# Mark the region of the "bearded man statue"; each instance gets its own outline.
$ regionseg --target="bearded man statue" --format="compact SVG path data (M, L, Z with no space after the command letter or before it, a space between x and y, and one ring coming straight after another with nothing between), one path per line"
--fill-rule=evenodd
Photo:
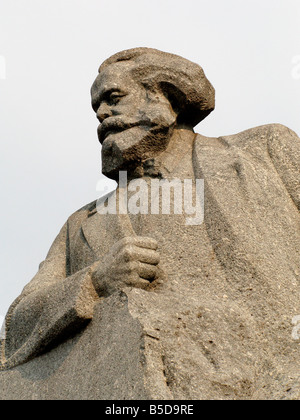
M19 390L23 398L156 399L300 399L300 346L292 332L292 320L300 314L300 139L293 131L279 124L266 125L225 137L209 138L194 132L194 127L214 110L215 92L200 66L178 56L148 48L137 48L118 53L103 63L91 90L93 108L99 121L98 135L102 148L102 173L120 184L115 191L84 207L70 217L57 237L39 271L11 307L6 318L6 338L2 344L2 398L11 397ZM191 203L197 195L196 180L204 181L204 208L201 223L187 223L185 211L163 212L164 186L169 183L169 203L174 205L184 197ZM129 211L127 203L137 198L133 185L143 185L148 192L145 206ZM187 180L193 180L192 199L186 192ZM183 190L170 195L174 179ZM108 211L107 203L116 202L115 211ZM126 182L119 182L120 173L126 173ZM154 212L153 202L161 201ZM162 187L153 191L154 185Z

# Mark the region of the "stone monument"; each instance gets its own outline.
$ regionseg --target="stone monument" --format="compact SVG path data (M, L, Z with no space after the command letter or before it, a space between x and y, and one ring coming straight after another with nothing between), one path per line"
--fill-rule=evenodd
M300 399L300 344L293 334L292 320L300 314L300 139L294 132L284 126L276 124L257 127L232 136L209 138L195 133L193 128L214 109L214 90L200 66L178 56L148 48L137 48L117 53L102 64L91 91L93 108L100 122L98 135L102 148L102 170L105 175L118 181L119 185L115 191L75 212L62 228L37 274L10 308L6 318L6 338L1 347L0 399ZM185 212L179 209L184 195ZM201 204L202 213L197 214L197 203Z

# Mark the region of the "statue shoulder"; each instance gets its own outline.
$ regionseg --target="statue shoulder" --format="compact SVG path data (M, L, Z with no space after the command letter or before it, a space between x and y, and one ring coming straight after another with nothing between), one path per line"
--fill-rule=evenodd
M254 147L259 149L268 147L274 143L289 144L287 143L294 142L299 143L300 140L297 134L289 128L280 124L269 124L248 129L236 134L228 135L217 137L208 137L198 134L195 143L196 147L207 147L216 149L218 148L224 149L234 147L249 151Z
M297 134L292 130L286 126L281 124L273 123L252 128L248 129L236 134L227 136L223 136L219 138L228 143L231 144L237 143L254 142L258 140L263 144L263 140L269 141L270 140L279 138L283 141L292 137L295 138L299 138Z
M279 159L282 161L293 161L295 166L299 167L300 157L300 139L296 133L286 126L279 124L268 124L249 129L236 134L210 138L198 134L195 140L194 150L195 156L203 159L203 153L208 156L216 158L222 154L232 154L232 156L242 153L247 154L249 158L254 157L261 159L270 159L275 162Z
M86 219L90 218L92 216L97 213L97 207L104 203L111 195L115 194L115 190L111 191L107 194L102 196L96 200L93 201L87 204L76 211L68 218L68 222L69 226L77 225L81 223Z
M97 201L98 200L94 200L94 201L87 204L82 207L73 213L68 219L68 224L71 225L79 223L86 219L92 214L96 211Z

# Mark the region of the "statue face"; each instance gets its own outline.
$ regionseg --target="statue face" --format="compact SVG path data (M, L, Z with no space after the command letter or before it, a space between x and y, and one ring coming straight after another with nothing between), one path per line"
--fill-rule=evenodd
M126 62L121 62L109 66L98 75L92 87L92 104L100 124L98 128L98 134L99 140L102 145L102 171L104 175L117 180L119 170L132 170L144 160L156 155L165 149L176 122L176 115L166 97L161 93L151 92L131 77L130 70L133 64Z

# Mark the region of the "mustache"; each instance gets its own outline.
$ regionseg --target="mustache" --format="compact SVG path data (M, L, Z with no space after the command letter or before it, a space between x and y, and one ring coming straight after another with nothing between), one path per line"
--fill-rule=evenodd
M143 120L137 121L133 121L127 120L127 121L122 118L118 117L110 117L106 119L99 125L98 130L98 137L101 144L103 143L106 137L110 134L115 134L134 127L139 126L145 126L145 125L149 126L149 121L141 121Z

